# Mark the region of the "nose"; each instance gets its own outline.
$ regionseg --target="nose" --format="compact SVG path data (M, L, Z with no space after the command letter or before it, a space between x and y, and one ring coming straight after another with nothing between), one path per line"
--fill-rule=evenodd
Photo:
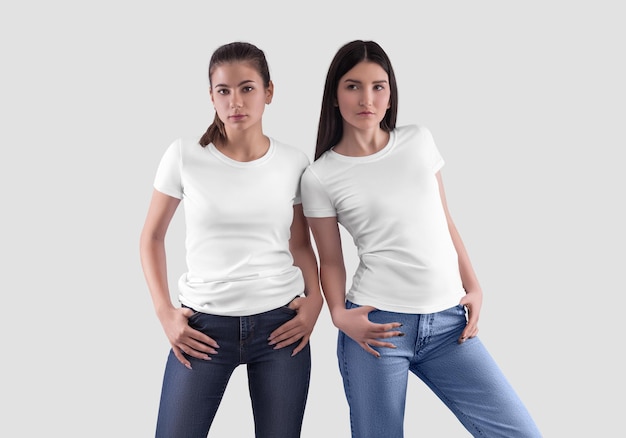
M242 102L239 93L235 92L234 91L231 95L231 99L230 104L231 109L238 109L242 107Z
M359 104L360 106L364 106L366 107L371 105L372 103L372 93L368 90L363 90Z

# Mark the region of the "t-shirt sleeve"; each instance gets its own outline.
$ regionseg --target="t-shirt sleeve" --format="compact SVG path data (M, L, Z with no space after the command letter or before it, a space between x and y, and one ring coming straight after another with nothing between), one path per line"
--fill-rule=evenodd
M301 173L305 173L304 172L310 163L309 158L305 155L307 154L302 153L301 155L300 153L298 165L301 170ZM301 184L300 182L297 186L294 201L294 205L297 205L302 203L301 192Z
M181 173L182 168L181 147L181 141L180 139L173 142L168 148L162 157L157 170L153 185L155 189L162 193L179 199L183 199L183 191Z
M322 184L310 167L305 170L301 180L301 193L304 215L307 217L336 217L336 210L332 202Z
M445 162L435 142L431 132L428 128L422 127L421 128L424 134L424 138L428 153L427 154L428 163L430 167L433 171L433 173L437 173L444 166Z

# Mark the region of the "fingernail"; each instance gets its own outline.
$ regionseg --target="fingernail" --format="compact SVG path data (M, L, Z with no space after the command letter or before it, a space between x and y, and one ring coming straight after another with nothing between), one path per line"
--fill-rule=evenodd
M401 337L406 335L405 334L404 332L403 332L401 332L397 335Z

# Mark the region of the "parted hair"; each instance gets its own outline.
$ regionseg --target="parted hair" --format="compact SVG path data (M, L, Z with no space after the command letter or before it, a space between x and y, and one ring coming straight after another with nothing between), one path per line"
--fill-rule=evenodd
M270 81L270 76L269 67L264 52L253 44L245 42L237 42L226 43L215 50L210 59L208 70L209 85L212 87L211 78L215 68L223 64L238 62L244 62L248 63L257 70L263 81L265 88L269 87ZM216 112L214 120L199 140L199 144L204 147L216 141L226 142L226 133L224 124Z
M394 72L389 57L379 44L373 41L354 40L341 47L335 55L330 65L325 82L317 135L315 160L341 140L343 133L343 120L339 109L336 105L339 80L356 65L363 61L373 62L381 66L388 75L390 90L390 106L380 124L381 129L389 132L395 128L397 119L398 99L397 84Z

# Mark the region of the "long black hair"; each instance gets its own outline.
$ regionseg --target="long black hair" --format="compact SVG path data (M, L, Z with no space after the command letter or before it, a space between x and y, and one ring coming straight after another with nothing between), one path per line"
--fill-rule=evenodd
M208 70L209 83L212 88L211 77L215 68L223 64L237 62L247 62L258 72L262 79L265 88L269 87L270 81L269 67L264 52L254 45L246 42L233 42L221 46L215 50L211 57ZM216 112L213 121L199 141L199 144L204 147L216 140L226 142L226 134L224 124Z
M339 80L356 65L363 61L373 62L381 66L389 76L390 94L390 106L380 124L380 128L388 132L394 129L396 125L398 102L398 96L396 78L389 57L379 44L373 41L354 40L341 47L334 56L327 74L322 102L316 143L315 160L341 140L343 133L343 121L339 109L336 105Z

